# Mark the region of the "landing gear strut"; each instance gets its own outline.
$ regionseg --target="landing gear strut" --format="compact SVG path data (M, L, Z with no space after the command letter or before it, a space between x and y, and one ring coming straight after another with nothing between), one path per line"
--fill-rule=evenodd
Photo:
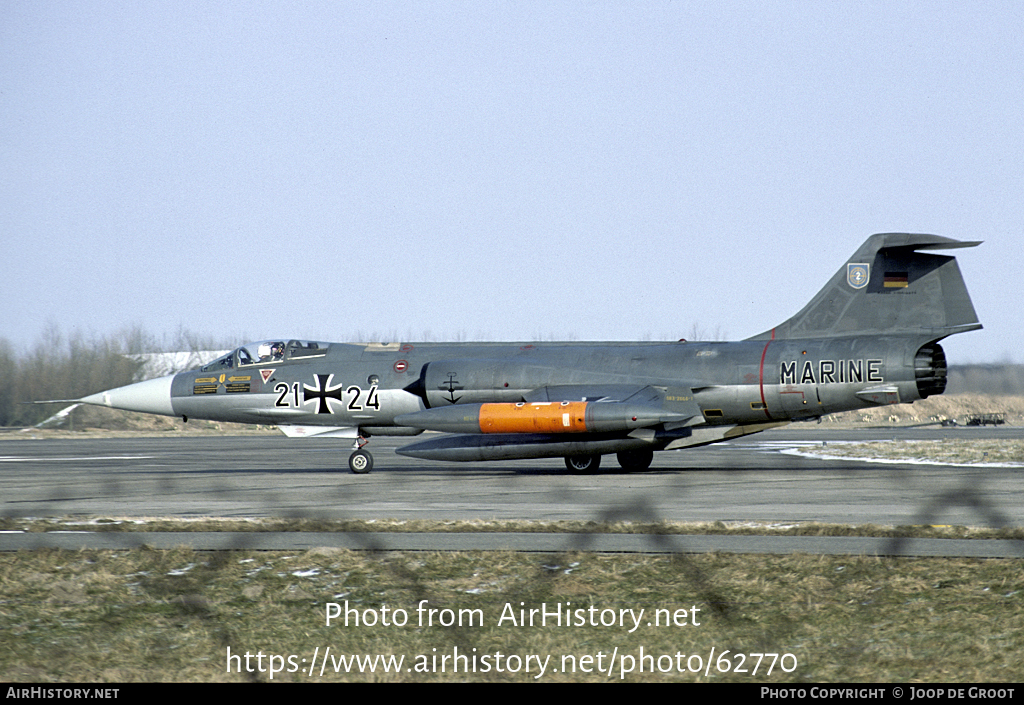
M348 461L351 472L357 474L365 474L371 472L373 465L373 456L367 451L362 449L369 441L361 436L356 441L354 447L354 451L350 456Z

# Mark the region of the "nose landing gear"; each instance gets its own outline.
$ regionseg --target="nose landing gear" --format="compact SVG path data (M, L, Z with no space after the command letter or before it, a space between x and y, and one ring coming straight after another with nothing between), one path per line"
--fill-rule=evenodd
M356 439L353 452L350 456L348 461L351 472L357 474L367 474L373 469L373 456L367 451L362 449L369 441L361 436Z

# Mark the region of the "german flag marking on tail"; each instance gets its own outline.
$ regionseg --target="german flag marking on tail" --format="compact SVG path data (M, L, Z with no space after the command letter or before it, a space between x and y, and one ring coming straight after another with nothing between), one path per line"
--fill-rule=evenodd
M886 272L884 278L883 288L907 288L909 285L907 272Z

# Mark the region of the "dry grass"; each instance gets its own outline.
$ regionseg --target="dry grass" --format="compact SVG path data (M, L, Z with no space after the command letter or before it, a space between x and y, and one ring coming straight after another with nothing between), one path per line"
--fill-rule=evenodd
M868 425L909 425L939 423L945 420L955 419L962 423L971 415L990 413L1003 413L1008 424L1016 426L1024 425L1024 396L999 396L966 393L952 395L946 394L932 397L909 404L877 407L835 414L824 417L822 422L838 427L854 427Z
M731 556L665 557L579 554L541 557L510 553L357 553L327 548L298 553L199 553L180 548L172 551L44 551L0 556L4 595L0 610L0 681L221 681L268 680L269 655L296 655L295 669L282 660L274 681L534 681L533 672L453 673L451 660L442 674L430 662L435 654L551 656L543 681L594 681L889 682L1010 682L1019 680L1019 656L1024 648L1024 575L1021 560L899 559L810 556ZM516 610L569 603L575 608L646 610L641 626L632 633L626 627L497 625L507 602ZM675 672L676 654L708 656L714 654L789 653L796 658L796 670L749 674ZM335 674L330 664L323 677L308 674L309 660L329 646L332 654L403 655L406 664L399 673ZM622 658L606 673L561 672L562 657L599 656L639 656L641 651L674 666L672 673L621 673ZM357 610L406 609L411 623L403 627L325 625L325 603L346 601ZM484 624L418 627L416 607L422 599L435 609L480 610ZM653 609L684 610L701 625L647 627ZM227 648L235 654L264 654L263 672L227 672ZM409 671L420 655L426 672Z
M913 526L851 525L804 522L769 523L763 522L630 522L491 520L408 520L388 519L374 520L290 519L150 518L82 517L62 518L0 517L0 530L34 533L72 529L100 532L167 532L194 531L217 532L334 532L355 533L378 532L413 533L530 533L704 535L846 536L889 538L1024 539L1024 528L995 529L982 527L917 525Z
M1004 439L973 439L949 438L940 440L922 441L881 441L862 443L831 443L812 453L822 456L894 460L917 460L945 464L980 464L991 463L1024 465L1024 440Z

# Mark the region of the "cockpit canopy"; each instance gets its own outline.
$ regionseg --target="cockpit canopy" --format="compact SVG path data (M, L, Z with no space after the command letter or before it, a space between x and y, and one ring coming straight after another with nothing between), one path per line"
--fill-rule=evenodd
M330 343L298 340L278 340L262 341L246 344L202 367L201 371L207 372L223 369L282 362L292 360L323 356L327 353Z

